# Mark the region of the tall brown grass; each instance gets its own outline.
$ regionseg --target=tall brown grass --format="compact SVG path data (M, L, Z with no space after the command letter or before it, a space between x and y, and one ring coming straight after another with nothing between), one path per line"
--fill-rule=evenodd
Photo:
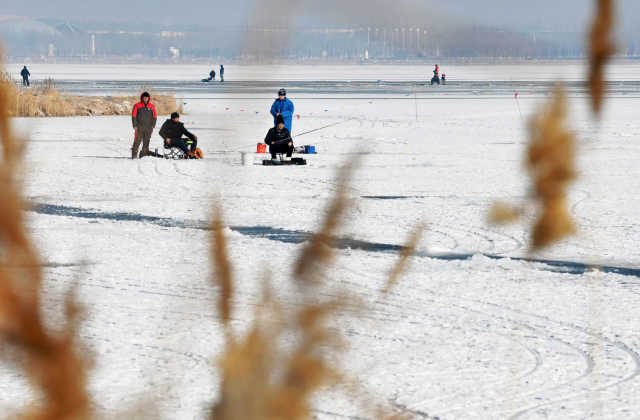
M0 164L0 250L0 339L5 350L1 356L8 356L7 349L12 347L18 358L10 357L6 360L17 362L17 368L23 370L40 401L33 404L17 417L36 420L74 420L90 418L90 400L86 390L86 362L80 356L80 349L75 341L78 319L78 308L71 293L66 299L66 326L59 332L47 331L42 318L40 297L42 278L41 266L37 252L26 230L23 209L22 186L19 180L20 157L23 143L11 130L8 109L11 92L4 83L0 88L0 133L2 148L2 160Z
M597 116L600 114L605 90L605 65L614 53L616 49L613 40L615 21L614 4L614 0L595 0L596 4L596 12L589 37L590 60L589 61L589 85L592 101L592 107Z
M19 88L15 81L5 73L0 78L0 83L9 94L6 106L10 115L18 117L60 117L85 116L130 115L133 104L139 100L139 95L104 97L85 96L66 93L60 90L53 79L46 79L40 82L35 82L30 89ZM168 115L175 111L183 113L182 101L176 99L172 94L153 95L153 101L159 116Z

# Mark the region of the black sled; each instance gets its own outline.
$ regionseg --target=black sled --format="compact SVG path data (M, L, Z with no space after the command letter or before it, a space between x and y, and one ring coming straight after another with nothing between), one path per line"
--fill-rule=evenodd
M273 159L266 159L262 161L263 166L302 166L307 165L307 161L305 159L296 157L289 160Z

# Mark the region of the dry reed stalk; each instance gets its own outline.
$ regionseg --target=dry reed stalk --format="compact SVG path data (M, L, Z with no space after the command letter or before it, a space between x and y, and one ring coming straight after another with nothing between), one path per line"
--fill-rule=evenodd
M567 108L566 101L566 96L563 90L558 87L555 91L551 103L546 106L530 121L530 142L527 154L526 166L534 182L534 196L541 203L542 213L534 225L532 243L532 249L538 249L543 248L575 232L575 227L566 208L566 189L568 185L576 176L575 163L575 147L573 135L566 127Z
M326 213L319 232L307 242L294 265L294 280L308 286L295 289L301 305L287 308L274 298L268 278L264 281L262 302L257 307L251 327L244 337L236 338L228 327L225 332L227 343L219 363L221 371L221 390L218 400L212 408L210 418L214 420L299 420L312 418L311 398L324 386L335 385L344 381L336 361L330 362L329 354L338 355L343 348L342 336L328 327L328 320L340 313L353 298L332 290L330 295L340 297L322 300L317 292L321 284L320 280L329 268L333 255L332 245L348 204L346 183L354 169L354 165L349 165L340 170L339 187ZM221 318L226 326L231 316L232 282L232 265L226 249L221 213L216 210L212 227L212 259L216 284L221 287L218 308ZM397 282L421 236L424 227L419 226L412 234L399 261L390 272L389 289ZM368 407L383 419L403 419L407 416L393 415L377 407Z
M615 52L616 48L612 39L614 26L614 0L596 0L597 11L592 25L589 37L590 58L589 63L589 85L592 101L592 107L594 112L599 115L601 111L605 89L605 79L604 75L606 63Z
M218 310L225 326L228 326L230 320L232 308L231 300L233 295L233 287L232 270L227 250L226 239L223 231L222 212L218 207L215 212L211 228L213 233L212 261L214 262L215 276L216 282L220 288L220 295L218 303Z
M307 245L297 259L294 266L294 276L304 284L309 285L318 282L318 276L325 266L331 262L333 255L331 248L335 241L335 234L339 227L343 219L343 213L347 206L348 201L347 194L347 181L355 169L357 162L344 166L341 170L338 177L338 189L335 194L334 198L326 210L326 215L320 231L312 235Z
M493 204L493 205L489 213L488 218L489 223L494 224L506 224L511 223L516 221L520 218L521 214L521 210L507 203L501 202L497 202Z
M211 418L217 420L244 419L248 420L307 419L311 416L310 398L321 386L337 381L337 374L324 357L329 347L335 347L334 337L324 324L327 317L333 314L339 302L326 302L322 304L308 305L299 311L286 315L278 303L266 295L256 313L253 325L248 334L240 341L229 335L226 349L220 361L222 380L220 398L211 411ZM284 334L297 336L297 345L290 351L283 350L281 344Z
M13 114L13 113L17 108L17 103L18 99L17 94L17 87L15 82L9 74L4 72L0 72L0 89L4 90L7 94L7 104L6 104L9 114Z
M338 371L331 367L325 356L326 352L337 347L338 340L326 325L326 319L336 312L341 303L337 300L311 304L312 296L304 292L302 309L285 311L273 297L267 284L264 294L263 302L255 316L252 328L243 341L230 338L220 364L223 374L221 397L212 410L212 420L244 419L249 420L303 419L311 418L310 398L322 385L337 382ZM338 210L327 214L324 226L336 226L345 206L344 189L342 188L330 208ZM296 339L296 345L290 350L283 350L281 343L285 335ZM318 246L317 240L308 242L302 254L312 258L318 253L307 251ZM219 256L214 259L218 265L231 266L225 254L215 251ZM323 261L329 260L331 249L322 250ZM216 249L221 249L220 240L216 239ZM213 223L221 231L220 221ZM332 228L326 228L325 233L332 232ZM220 305L220 310L224 314L225 308ZM225 270L216 268L217 273Z
M386 286L383 290L384 294L388 293L398 282L401 276L407 269L409 258L414 252L421 240L424 232L425 226L421 224L414 229L406 243L403 247L400 257L396 263L392 268L387 278Z
M312 410L310 404L311 396L323 386L338 382L339 373L327 360L327 353L338 350L340 340L327 326L327 319L335 314L343 304L342 298L318 303L315 294L302 292L303 303L300 309L285 310L273 297L268 280L266 280L261 304L256 311L251 329L244 338L238 339L227 329L227 347L220 361L222 380L220 398L211 411L211 419L216 420L244 419L249 420L310 419ZM231 316L231 265L226 252L226 242L222 234L221 214L217 211L213 224L213 258L217 283L222 285L219 307L220 317L224 320ZM296 345L286 350L282 344L284 339L294 337ZM327 218L340 217L341 212L329 214ZM324 222L334 226L338 221L332 220ZM316 242L309 242L305 248L316 246ZM330 250L325 250L322 255L326 258ZM336 201L344 200L340 194Z
M530 139L525 164L533 182L532 197L540 203L540 214L533 226L531 249L536 250L547 247L571 234L575 233L576 229L568 211L566 191L568 184L576 178L574 136L566 127L567 112L566 95L561 87L557 87L550 102L544 106L540 110L531 120L529 125ZM523 210L504 203L494 203L489 215L489 222L498 224L513 222L520 218Z
M0 340L16 349L23 369L37 395L42 395L42 402L30 408L19 417L32 420L76 420L90 418L90 402L86 389L86 374L85 363L78 355L74 339L77 326L77 308L70 293L66 301L67 324L61 333L54 334L46 330L42 317L40 301L40 292L42 277L38 254L26 232L23 210L24 204L21 194L22 185L18 182L18 173L21 142L13 134L10 127L8 108L10 91L4 83L0 88L0 133L2 144L3 158L0 164L0 258Z

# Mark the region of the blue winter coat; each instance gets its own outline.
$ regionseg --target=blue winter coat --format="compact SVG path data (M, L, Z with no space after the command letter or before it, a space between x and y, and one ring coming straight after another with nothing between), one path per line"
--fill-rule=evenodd
M281 101L278 97L274 102L271 108L271 113L274 118L274 127L276 124L276 117L279 112L282 116L285 122L285 126L289 132L292 132L292 121L294 110L294 103L287 98Z

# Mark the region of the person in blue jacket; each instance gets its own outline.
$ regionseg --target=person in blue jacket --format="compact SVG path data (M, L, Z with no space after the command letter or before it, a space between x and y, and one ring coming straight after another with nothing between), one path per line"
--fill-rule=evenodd
M292 122L294 110L294 106L293 102L286 98L286 91L284 88L279 90L278 95L279 97L274 102L271 108L271 113L274 119L274 127L277 123L277 118L280 114L284 120L285 126L290 133L292 133Z

